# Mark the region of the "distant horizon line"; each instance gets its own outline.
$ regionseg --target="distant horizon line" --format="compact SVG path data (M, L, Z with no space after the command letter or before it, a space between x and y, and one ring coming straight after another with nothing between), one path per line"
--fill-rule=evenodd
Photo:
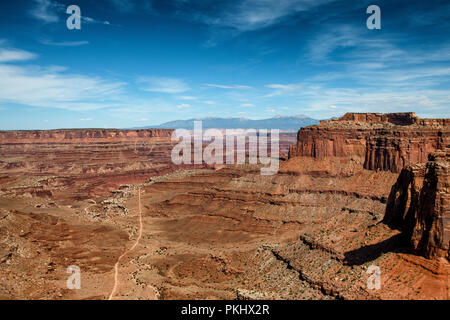
M276 115L270 118L254 119L242 117L213 117L215 116L199 118L179 119L166 121L160 124L147 125L135 127L65 127L45 129L29 128L31 129L6 129L0 128L0 132L13 131L40 131L73 130L148 130L152 129L165 130L175 130L175 128L164 128L159 126L173 122L182 121L196 121L216 119L230 120L235 119L251 121L262 121L267 120L289 118L308 119L317 121L317 122L325 120L338 119L349 113L352 114L413 114L417 115L416 112L410 111L412 112L385 112L387 113L379 112L345 112L338 116L321 119L314 118L301 114L292 115L288 116ZM441 117L433 117L428 115L426 116L417 116L422 119L441 119ZM290 132L296 130L290 129L284 130L280 129L281 132ZM238 128L223 128L217 127L217 129L240 129Z

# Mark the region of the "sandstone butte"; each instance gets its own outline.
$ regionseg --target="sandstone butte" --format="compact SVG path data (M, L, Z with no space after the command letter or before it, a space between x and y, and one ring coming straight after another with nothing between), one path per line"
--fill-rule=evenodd
M448 165L450 141L450 119L421 119L413 113L395 113L391 114L367 113L347 113L341 118L321 122L319 126L308 127L298 131L298 143L290 148L290 157L307 156L317 158L355 156L364 157L364 168L370 170L382 170L401 173L395 185L393 186L389 197L384 221L395 227L402 229L411 239L413 247L427 257L445 257L449 259L450 220L448 187L449 187ZM436 150L441 150L435 153L430 153ZM422 189L417 189L422 185Z
M449 299L449 181L448 177L449 119L421 119L412 113L378 114L349 113L340 118L299 129L296 143L287 135L279 137L283 160L278 175L260 176L260 165L196 166L174 166L170 160L172 130L135 130L95 129L0 132L0 299L362 299ZM81 290L71 290L66 287L67 268L76 264L82 272ZM381 289L372 291L367 285L371 265L379 266L381 274ZM289 157L283 156L289 144Z
M304 128L298 132L298 143L290 148L290 157L307 156L316 158L352 156L364 156L364 168L370 170L386 170L398 173L406 164L421 163L426 162L429 153L435 150L445 148L449 143L449 134L450 119L421 119L413 113L403 113L383 114L371 113L367 114L347 113L341 118L328 121L322 121L320 125Z
M384 221L394 227L402 229L410 240L415 251L429 258L442 257L450 258L449 244L450 238L449 185L450 119L421 119L413 113L394 113L390 114L370 113L347 113L341 118L328 121L321 121L320 125L301 129L298 133L298 143L290 148L289 157L304 156L318 158L355 156L364 157L364 168L370 170L382 170L394 172L401 172L389 195Z

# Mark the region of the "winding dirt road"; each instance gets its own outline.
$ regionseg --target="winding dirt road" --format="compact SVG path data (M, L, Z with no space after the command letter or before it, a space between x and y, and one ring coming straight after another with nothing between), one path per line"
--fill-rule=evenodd
M114 285L112 290L109 296L108 300L112 300L117 289L119 282L118 278L119 270L119 265L122 258L135 249L136 246L138 245L142 235L143 224L142 223L141 199L141 195L140 188L138 189L139 211L139 233L137 238L135 242L131 248L127 250L120 256L115 264L114 268L115 272L114 277Z

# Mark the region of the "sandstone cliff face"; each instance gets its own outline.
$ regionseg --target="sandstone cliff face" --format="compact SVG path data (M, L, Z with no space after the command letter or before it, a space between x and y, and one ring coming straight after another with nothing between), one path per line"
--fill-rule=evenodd
M69 196L73 199L77 199L89 197L116 189L122 184L139 183L146 181L152 176L165 174L183 167L173 165L171 158L171 151L175 142L170 141L173 130L165 129L123 130L117 129L65 129L60 130L0 131L0 177L8 177L12 180L19 176L41 177L40 182L28 181L22 183L2 184L0 193L10 196L50 192L55 197ZM72 191L68 193L63 191L70 186Z
M383 221L391 227L397 229L401 229L409 237L411 237L416 218L416 209L418 205L420 194L420 190L422 186L425 173L425 164L417 164L415 165L410 165L403 169L402 169L396 182L392 187L387 202L385 216Z
M450 195L449 190L450 186L449 175L449 168L450 150L430 154L429 161L426 166L426 172L422 189L420 194L419 205L417 209L417 220L412 233L411 242L414 249L429 258L436 257L445 257L450 261L450 248L449 244L450 240Z
M173 131L173 129L146 129L132 130L110 129L62 129L58 130L46 130L0 131L0 144L15 143L37 143L60 142L69 143L110 141L114 139L115 142L134 140L145 138L170 138Z
M397 181L392 187L387 204L385 217L383 221L394 228L401 229L410 242L412 247L417 253L429 258L449 257L450 226L449 191L449 168L450 150L440 151L429 154L429 161L425 164L408 166L402 170Z
M366 146L364 168L371 170L383 170L395 172L399 172L405 165L426 162L427 156L430 152L442 148L444 144L443 131L430 129L420 126L411 130L377 130L374 134L367 137L366 142Z
M449 137L450 125L449 119L421 119L413 113L402 113L384 114L372 113L366 114L348 113L341 118L328 121L323 121L318 125L299 129L297 144L289 149L289 158L305 156L318 159L328 157L361 157L364 161L364 168L371 170L381 170L395 172L400 172L405 165L424 162L431 151L448 147L450 143Z
M328 157L340 157L352 155L355 155L363 157L365 152L365 146L366 132L357 129L341 130L340 128L330 127L322 124L317 126L302 128L298 133L296 146L291 146L289 153L289 158L305 156L312 157L318 159L322 159Z
M277 299L448 299L448 272L443 272L437 261L397 252L400 231L392 229L382 223L389 189L398 177L390 171L372 171L363 169L368 131L390 127L403 127L391 122L408 121L403 116L387 118L388 124L382 122L383 117L354 115L371 122L335 121L321 125L329 130L313 129L313 135L304 135L317 145L313 148L305 144L305 150L326 151L321 161L311 157L293 158L281 163L278 175L262 176L258 165L228 166L215 170L181 170L170 161L171 136L140 137L140 130L100 130L97 134L66 130L27 135L21 132L4 134L0 146L0 299L106 299L114 285L115 264L135 243L142 217L142 235L132 254L120 262L117 298L153 299L156 287L162 299L233 299L237 297ZM447 212L443 205L437 210L423 210L423 219L410 219L409 212L421 203L432 203L433 197L420 197L428 167L417 166L415 174L405 171L390 200L402 214L391 218L401 226L411 220L410 236L419 239L420 248L435 248L438 243L435 230L441 230L433 217L439 212ZM82 271L83 290L66 289L67 265L78 265ZM382 286L380 290L366 290L367 267L371 263L382 269ZM430 183L429 192L443 190L442 170L436 167L437 183ZM410 204L409 188L418 194L414 205ZM352 159L327 157L333 155L351 155ZM438 132L442 122L428 126ZM440 203L449 203L442 195ZM415 122L406 127L420 126ZM288 144L280 140L280 147Z

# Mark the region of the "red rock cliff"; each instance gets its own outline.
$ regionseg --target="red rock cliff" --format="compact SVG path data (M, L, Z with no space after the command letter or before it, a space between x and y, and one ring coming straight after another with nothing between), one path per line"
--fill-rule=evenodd
M138 140L148 138L170 138L173 130L171 129L144 129L132 130L110 129L61 129L57 130L34 130L12 131L0 131L0 144L17 143L59 143L102 142L114 140L116 142Z
M371 170L381 170L399 172L405 165L423 162L427 160L427 155L434 150L441 149L449 145L450 119L421 119L413 113L394 113L390 114L370 113L347 113L342 118L325 121L321 121L320 125L306 127L299 130L297 144L289 149L289 157L307 156L316 158L358 156L364 160L364 168Z
M449 166L450 152L448 149L444 151L440 150L430 154L428 163L408 166L402 170L396 183L392 186L386 208L384 222L394 228L401 229L411 244L414 251L428 258L435 258L444 257L450 260L450 219Z
M23 176L36 176L47 177L43 188L53 191L54 197L63 196L69 196L76 199L90 197L117 189L122 184L134 184L144 182L154 176L161 175L191 166L177 166L171 162L171 151L176 142L171 141L172 130L162 129L125 130L113 129L65 129L58 130L0 131L0 179L16 179L10 177ZM15 194L42 192L42 189L36 189L33 184L26 182L26 188L14 188L3 192L9 192L11 196ZM66 186L70 186L71 193L61 192Z

